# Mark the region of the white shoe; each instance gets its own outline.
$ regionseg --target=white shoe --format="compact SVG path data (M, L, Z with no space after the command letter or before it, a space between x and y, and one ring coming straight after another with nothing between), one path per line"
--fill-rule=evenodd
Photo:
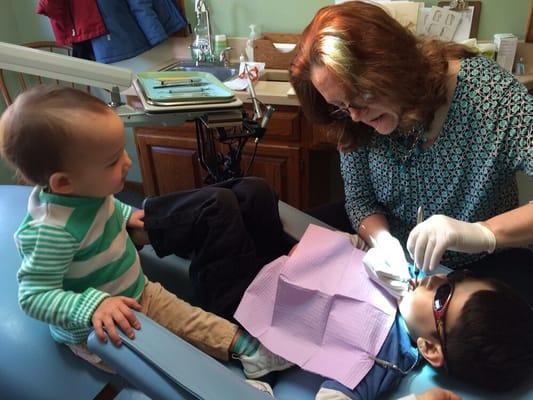
M262 345L259 345L258 349L250 356L243 355L233 357L240 360L242 364L244 373L249 378L258 378L274 371L281 371L295 365L270 351Z
M350 400L350 397L349 397L345 394L337 390L326 388L321 387L315 397L315 400Z
M274 394L272 389L270 385L267 383L262 381L254 380L246 380L247 383L262 392L264 392L268 394L272 397L274 398Z

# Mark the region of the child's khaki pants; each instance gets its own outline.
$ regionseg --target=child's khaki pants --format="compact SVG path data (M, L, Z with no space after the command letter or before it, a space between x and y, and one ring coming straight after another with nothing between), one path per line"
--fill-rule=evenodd
M177 297L163 288L161 284L146 279L144 289L140 301L142 308L141 312L183 339L210 355L221 360L228 360L229 354L229 348L238 328L237 326L222 318L193 306ZM97 367L111 373L111 368L104 363L100 358L88 350L86 344L68 345L74 353Z

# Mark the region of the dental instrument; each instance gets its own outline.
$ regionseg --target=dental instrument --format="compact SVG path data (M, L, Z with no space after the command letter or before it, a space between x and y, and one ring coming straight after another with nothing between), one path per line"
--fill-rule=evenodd
M419 207L417 211L416 222L417 225L423 222L424 218L424 209L422 205ZM420 271L420 266L416 264L416 259L413 260L414 269L415 281L414 280L415 287L418 286L418 279Z

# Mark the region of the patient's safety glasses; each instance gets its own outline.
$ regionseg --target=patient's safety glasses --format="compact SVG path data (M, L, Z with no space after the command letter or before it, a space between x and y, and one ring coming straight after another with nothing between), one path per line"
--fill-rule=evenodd
M442 348L445 367L448 367L446 356L446 341L445 318L448 307L454 292L455 286L456 283L462 280L469 275L469 271L465 270L461 270L457 271L453 271L447 275L447 281L439 286L436 290L433 302L433 313L435 321L437 334Z

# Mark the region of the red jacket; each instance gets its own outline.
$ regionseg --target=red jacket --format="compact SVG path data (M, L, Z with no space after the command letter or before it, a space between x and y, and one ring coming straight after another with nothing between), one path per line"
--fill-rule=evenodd
M55 37L57 43L62 45L76 43L84 41L106 34L107 31L101 16L95 0L39 0L36 10L37 13L49 17Z

